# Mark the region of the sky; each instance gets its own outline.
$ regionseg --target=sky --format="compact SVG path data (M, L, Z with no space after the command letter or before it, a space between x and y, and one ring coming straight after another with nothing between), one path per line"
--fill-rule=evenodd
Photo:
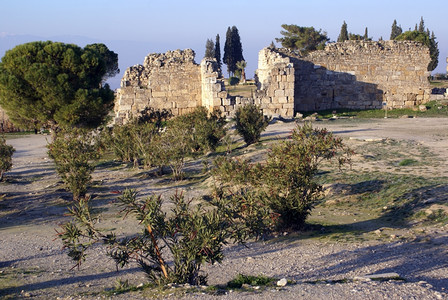
M281 36L281 24L293 24L301 26L311 26L326 32L331 41L337 40L343 21L347 23L349 32L363 35L366 26L370 37L376 40L380 38L389 39L392 24L395 18L404 31L413 29L423 16L427 28L435 33L440 49L439 65L433 73L445 73L448 50L448 0L431 0L426 6L424 1L403 0L305 0L236 0L214 1L183 0L38 0L0 0L0 58L5 51L21 43L37 40L50 40L77 44L81 46L97 42L104 43L113 51L118 53L121 73L109 82L113 88L117 88L123 74L127 67L143 63L145 56L150 53L159 53L171 50L191 48L196 52L196 62L200 63L205 51L205 44L207 39L215 40L216 34L220 35L222 56L227 28L233 26L238 28L243 48L243 54L247 62L246 74L251 79L257 67L258 52Z

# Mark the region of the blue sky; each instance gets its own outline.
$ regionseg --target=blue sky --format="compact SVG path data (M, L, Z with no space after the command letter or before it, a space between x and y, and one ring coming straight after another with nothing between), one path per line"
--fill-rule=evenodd
M426 27L435 32L441 54L436 72L445 72L448 52L448 2L444 0L431 0L426 7L424 1L346 0L341 1L329 0L278 0L274 1L260 0L190 1L182 0L125 0L0 0L1 13L0 24L1 42L7 36L16 35L16 40L3 43L0 55L15 44L35 39L51 40L76 43L82 46L87 43L103 42L112 50L118 53L122 72L129 66L143 62L144 56L149 53L179 49L192 48L196 53L196 62L200 62L204 54L206 40L220 34L223 47L227 27L235 25L239 30L243 47L243 54L248 63L247 75L251 78L257 66L258 51L280 36L281 24L294 24L302 26L310 26L326 31L332 41L337 39L343 20L347 23L349 32L363 34L366 27L373 40L389 38L392 23L395 18L404 30L413 29L423 15ZM117 87L121 74L114 80L113 87Z

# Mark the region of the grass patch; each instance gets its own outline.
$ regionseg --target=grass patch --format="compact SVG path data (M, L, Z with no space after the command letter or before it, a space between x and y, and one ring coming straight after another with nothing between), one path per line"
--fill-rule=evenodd
M237 84L239 85L231 86L226 86L226 89L229 95L232 96L237 96L244 97L248 98L253 97L253 94L256 89L256 85L246 84Z
M398 164L398 166L408 166L415 165L419 162L417 160L411 159L405 159L401 160Z
M269 277L262 275L255 276L249 275L238 274L236 278L232 280L227 283L227 288L238 288L238 289L243 287L243 285L258 286L265 286L272 285L273 282L277 281L277 279L270 277Z
M387 115L388 118L397 118L405 116L405 115L415 117L448 117L448 106L444 103L440 101L431 101L425 104L427 111L423 112L419 111L415 111L409 108L388 110ZM336 109L334 110L326 110L318 111L317 118L330 118L334 116L333 112L337 112L334 114L339 117L348 117L365 119L370 118L385 118L385 111L381 109L363 110L341 109ZM304 117L311 116L314 112L303 112Z

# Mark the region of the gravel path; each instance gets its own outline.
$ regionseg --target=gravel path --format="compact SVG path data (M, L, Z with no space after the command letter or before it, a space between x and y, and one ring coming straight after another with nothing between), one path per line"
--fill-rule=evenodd
M314 239L303 239L293 234L266 242L249 243L246 247L236 245L225 248L225 258L222 264L204 266L204 271L208 273L209 284L224 284L240 273L255 275L261 274L291 280L295 282L284 287L239 292L235 291L216 296L199 292L183 294L184 299L420 299L448 299L448 227L426 228L413 238L372 241L343 242ZM29 136L7 141L17 149L14 157L14 168L7 173L8 181L0 184L0 194L8 194L7 198L0 201L0 299L32 298L37 299L94 299L107 297L97 293L112 287L118 279L127 280L136 285L148 281L136 265L117 272L113 263L109 262L102 248L93 249L85 263L78 271L62 249L60 241L56 239L55 228L65 220L64 214L69 195L62 189L51 162L46 155L46 141L44 136ZM391 138L417 141L424 144L440 155L447 155L448 119L391 119L366 122L319 122L318 127L327 127L339 135L359 139ZM114 190L130 185L149 186L153 179L139 179L136 173L117 168L113 171L99 168L94 178L102 183L98 199ZM397 272L405 280L375 281L353 281L353 277L388 272ZM270 126L263 136L285 136L293 127L293 123L277 124ZM124 232L136 226L130 220L110 219L103 226L114 225ZM140 291L111 297L118 299L141 299L145 297ZM174 288L172 294L164 293L164 298L179 298ZM446 170L446 161L441 161L440 170Z

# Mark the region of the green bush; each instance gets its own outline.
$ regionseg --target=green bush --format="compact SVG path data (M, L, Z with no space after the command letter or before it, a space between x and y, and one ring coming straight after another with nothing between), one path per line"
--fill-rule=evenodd
M174 178L178 180L183 178L183 168L185 161L188 157L196 157L204 154L209 151L214 151L223 137L226 136L225 121L218 111L209 114L204 107L200 107L191 113L176 117L168 121L166 130L154 139L152 149L152 156L157 159L156 164L160 166L166 164L172 169Z
M238 77L230 77L229 80L229 85L233 86L238 84L240 80Z
M62 131L57 133L53 142L48 145L49 151L48 150L49 155L55 162L56 166L56 170L67 188L73 195L73 200L78 201L86 196L87 189L92 179L91 175L95 167L91 160L99 158L98 148L94 142L92 134L78 129L73 129L69 132Z
M244 140L248 145L258 142L260 138L261 133L265 130L269 122L269 118L263 115L263 114L259 107L253 104L247 104L249 105L239 106L235 114L236 128L238 133Z
M86 257L86 250L97 243L104 243L109 249L108 253L115 261L118 266L123 267L132 261L136 261L146 273L151 281L158 284L169 283L188 283L193 285L206 284L206 275L201 274L201 266L205 263L221 262L223 258L223 247L228 241L243 242L243 236L233 223L222 210L211 207L204 207L200 205L192 206L191 201L186 201L182 195L177 193L171 198L173 205L172 212L168 214L162 210L162 201L160 197L152 196L145 199L138 199L136 190L125 190L118 200L123 215L134 215L142 229L140 233L128 238L117 238L114 233L106 234L104 230L97 229L95 219L90 215L88 201L80 201L70 209L70 213L74 220L64 225L59 235L68 250L68 254L79 266ZM167 256L171 260L168 264Z
M247 161L236 160L226 157L222 157L215 160L213 173L217 181L221 184L220 189L226 196L221 197L232 197L240 191L246 191L243 193L258 201L249 201L242 197L239 207L250 205L249 211L256 212L251 215L250 224L254 224L253 231L260 233L260 223L270 226L269 217L279 229L297 229L303 226L307 217L322 194L322 187L315 179L319 167L322 161L337 158L340 166L349 162L351 151L343 144L341 139L334 136L324 129L313 129L311 125L307 124L295 128L290 139L273 145L268 153L266 163L251 164ZM253 217L262 218L258 222L254 222ZM263 210L267 206L269 210Z
M4 180L3 179L4 173L8 171L12 168L12 156L15 151L15 149L11 146L6 144L6 139L5 141L4 137L0 137L0 181Z
M175 180L182 179L185 159L202 155L209 151L214 151L219 144L222 138L226 135L225 120L218 111L210 113L202 106L190 113L167 120L172 116L170 112L165 110L159 111L152 109L145 109L139 118L133 118L126 125L116 126L112 129L106 130L103 139L105 144L114 151L117 158L126 162L132 162L136 165L142 162L145 168L154 166L158 168L159 173L163 173L164 166L169 166L172 170Z

